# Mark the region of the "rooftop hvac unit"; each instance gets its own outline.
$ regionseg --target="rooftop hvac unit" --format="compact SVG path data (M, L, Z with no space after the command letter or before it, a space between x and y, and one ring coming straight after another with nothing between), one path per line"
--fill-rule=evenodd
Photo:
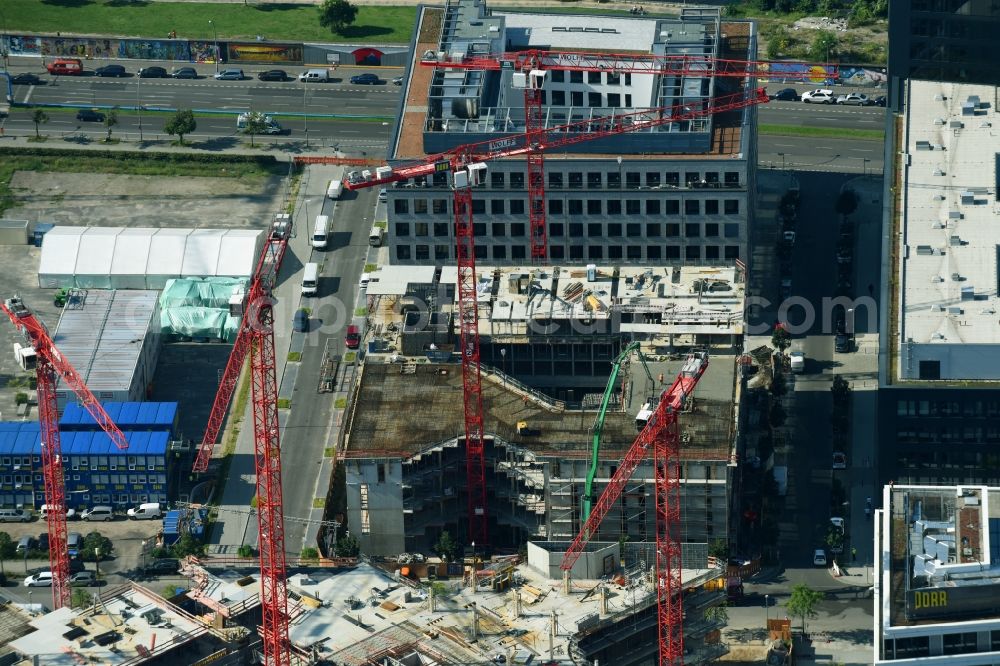
M936 230L945 228L945 224L939 221L936 221L932 224L932 228Z
M939 102L943 101L947 100L946 99L944 95L939 93L934 96L934 100Z
M944 310L944 306L940 304L934 304L931 308L933 312L943 312Z
M916 150L921 151L927 151L933 149L929 141L917 140L915 146Z
M931 278L931 282L934 283L941 283L945 281L943 277L939 276L936 275Z
M952 129L964 129L964 122L960 120L951 120L948 126Z
M946 122L944 118L938 117L934 119L934 125L937 126L943 126Z
M960 275L961 274L956 272L951 274L951 281L955 282L959 282L962 280L962 276Z
M949 307L948 309L948 313L952 315L959 315L963 314L963 309L960 307Z
M961 238L957 235L953 235L949 237L949 245L953 247L958 247L962 246Z
M933 249L928 245L918 245L916 248L917 255L933 255Z
M973 192L969 191L963 191L960 196L961 203L964 205L971 205L975 204L975 196Z
M934 174L932 175L941 177L946 175L944 170L940 168L934 170Z
M957 210L951 210L948 215L949 219L954 220L959 220L963 218L963 216L961 212Z

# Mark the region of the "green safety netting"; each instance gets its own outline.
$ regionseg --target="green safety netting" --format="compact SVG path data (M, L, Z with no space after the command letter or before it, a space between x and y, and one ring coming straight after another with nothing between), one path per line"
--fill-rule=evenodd
M229 278L205 278L201 279L172 279L167 282L160 297L161 317L161 331L165 334L197 339L208 339L234 342L241 318L230 316L228 307L230 298L237 289L243 288L245 281Z

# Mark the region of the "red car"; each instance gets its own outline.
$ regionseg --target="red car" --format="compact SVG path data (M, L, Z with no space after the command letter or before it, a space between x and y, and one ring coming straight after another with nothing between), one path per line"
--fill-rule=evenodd
M361 339L358 326L354 325L349 325L345 337L345 344L348 349L358 349L360 345Z

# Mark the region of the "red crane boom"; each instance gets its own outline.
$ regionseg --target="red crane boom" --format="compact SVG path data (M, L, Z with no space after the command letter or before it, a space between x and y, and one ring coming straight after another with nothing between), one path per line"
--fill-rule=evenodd
M32 350L18 349L19 359L27 370L33 365L36 371L41 433L41 452L49 543L49 552L54 609L70 605L71 596L69 559L67 547L65 480L62 462L57 403L55 394L57 381L60 377L78 397L80 403L119 449L128 449L128 444L124 435L114 423L73 366L56 347L43 323L24 305L19 297L4 300L0 307L31 346Z
M754 78L773 74L772 67L779 66L782 78L829 78L836 69L825 65L819 67L803 63L778 63L724 59L703 55L619 54L526 50L495 55L478 55L450 57L430 51L426 52L420 62L422 66L446 69L500 70L506 67L518 73L512 87L524 87L525 131L529 143L534 143L533 137L543 129L543 85L546 70L601 72L668 76L729 77ZM532 261L544 261L547 257L547 241L544 178L544 159L542 151L527 154L527 183L531 255Z
M252 322L244 315L233 348L222 376L218 390L211 409L206 428L192 470L200 473L207 471L215 444L225 422L226 415L241 372L250 349L252 334ZM277 216L270 231L270 237L259 258L251 283L259 282L273 286L287 247L287 241L291 230L289 220Z
M380 167L375 173L351 174L347 183L348 189L358 189L421 177L427 177L442 171L452 171L458 271L458 305L462 362L469 522L468 541L488 546L489 541L483 437L484 430L480 368L480 353L471 188L480 183L485 173L485 161L523 155L527 157L581 142L698 118L725 111L742 108L769 101L763 88L747 93L741 92L692 103L604 116L548 128L542 126L539 112L537 124L529 120L529 132L463 145L449 151L432 155L422 160L392 167ZM540 216L544 210L544 190L539 162L535 173L529 160L529 204ZM544 238L544 217L541 236L532 235L533 247ZM534 194L531 193L530 180L534 173L538 179Z
M706 55L615 54L592 52L567 52L535 50L509 51L498 55L440 56L432 51L425 52L419 64L427 67L490 70L496 71L508 66L516 72L536 70L585 71L673 76L760 78L777 77L789 79L824 80L837 75L836 65L798 62L753 61L717 58Z
M643 459L652 451L654 467L656 532L656 585L660 666L683 663L682 603L679 481L680 477L678 415L707 368L709 361L707 352L697 352L689 355L671 387L662 393L657 407L627 453L593 508L589 517L566 552L561 568L566 571L570 570L610 509L619 499L625 484Z

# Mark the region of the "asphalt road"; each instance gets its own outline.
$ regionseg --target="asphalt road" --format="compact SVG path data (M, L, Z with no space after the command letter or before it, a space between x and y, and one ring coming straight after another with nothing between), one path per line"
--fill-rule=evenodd
M883 168L883 142L873 140L819 137L809 137L766 135L759 135L758 148L758 163L761 168L786 169L793 169L801 171L819 171L858 174L881 175Z

